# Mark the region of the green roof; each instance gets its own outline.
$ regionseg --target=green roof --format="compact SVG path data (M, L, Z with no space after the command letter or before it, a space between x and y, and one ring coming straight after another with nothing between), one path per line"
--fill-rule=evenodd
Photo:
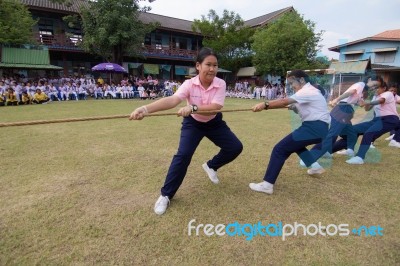
M50 65L49 53L47 49L26 49L22 48L2 47L1 50L1 58L0 67L5 68L14 68L37 69L46 69L59 70L64 69L61 67Z
M29 64L20 64L4 63L0 63L0 68L14 68L33 69L38 69L57 70L61 70L64 68L57 66L51 65L47 65Z

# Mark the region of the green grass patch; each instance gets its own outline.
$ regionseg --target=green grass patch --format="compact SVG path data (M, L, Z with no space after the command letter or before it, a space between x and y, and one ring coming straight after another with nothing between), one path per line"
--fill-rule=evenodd
M1 160L0 191L0 265L64 265L68 264L131 265L326 265L400 265L399 180L398 168L399 150L388 147L383 138L375 141L381 161L362 165L346 165L344 157L334 156L326 173L318 178L309 177L304 168L299 167L299 159L295 154L290 157L283 168L272 196L249 191L248 183L262 181L273 146L292 129L291 114L286 110L270 110L262 113L242 112L224 114L224 119L244 145L243 153L233 162L219 170L220 185L212 184L200 166L219 151L209 140L204 139L194 155L183 183L164 216L154 215L153 208L172 158L178 146L181 118L173 116L145 118L142 122L120 119L0 128L0 156ZM384 228L384 236L293 236L284 241L279 237L256 237L246 242L245 237L213 236L188 236L188 222L196 218L196 224L214 224L272 222L311 224L349 224L350 228L363 225L379 225ZM58 119L127 114L145 102L136 100L101 100L57 103L41 105L0 108L0 122ZM249 108L255 104L256 100L227 99L225 109Z

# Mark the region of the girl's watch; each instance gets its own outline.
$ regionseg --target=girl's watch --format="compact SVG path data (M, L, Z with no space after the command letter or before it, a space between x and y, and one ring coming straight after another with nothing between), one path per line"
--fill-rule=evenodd
M191 105L191 113L194 113L198 111L198 106L196 105Z

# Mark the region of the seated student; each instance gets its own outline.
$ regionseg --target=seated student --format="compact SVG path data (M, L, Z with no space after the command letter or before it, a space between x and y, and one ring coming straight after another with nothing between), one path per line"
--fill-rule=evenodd
M33 103L39 104L43 104L48 102L50 100L48 96L39 89L37 89L35 94L34 95L33 99Z
M0 90L0 106L5 106L5 97L4 93Z
M104 98L107 98L109 96L110 99L112 99L116 98L116 95L114 91L113 92L113 87L111 86L107 83L106 83L103 85L104 89Z
M150 97L149 95L150 99L156 99L157 97L157 95L153 89L150 93Z
M22 91L21 102L20 100L19 105L27 105L32 104L33 100L32 96L25 90Z
M95 99L100 99L98 98L104 99L104 95L103 91L102 86L99 85L101 84L96 84L95 88L94 89L94 95Z
M149 97L148 93L146 92L148 91L143 91L142 94L141 99L144 100L148 99Z
M52 84L50 84L49 87L49 93L48 95L50 99L50 101L60 101L59 94L59 92L56 87Z
M16 95L13 88L9 88L7 93L5 94L6 100L6 105L9 106L17 106L18 104L17 96Z
M88 94L85 87L84 87L82 83L77 83L78 99L81 100L87 100L87 96Z

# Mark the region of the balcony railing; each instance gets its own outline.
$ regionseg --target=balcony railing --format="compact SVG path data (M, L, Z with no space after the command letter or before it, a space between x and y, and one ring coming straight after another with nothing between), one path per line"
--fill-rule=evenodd
M37 33L35 33L34 37L39 44L42 44L47 46L51 49L53 49L82 50L83 49L79 47L79 43L83 40L82 39L74 37L70 37L65 34L60 34L48 35Z
M59 34L47 35L37 33L36 32L34 36L38 43L48 46L49 49L66 50L83 50L79 47L79 43L83 40L79 38L70 37L65 34ZM153 57L178 58L192 60L196 55L198 51L183 49L179 49L174 47L157 45L143 45L142 54L146 56Z
M147 56L162 57L177 57L181 58L192 59L196 56L197 52L198 51L183 49L172 48L168 46L150 45L144 45L143 48L142 53Z

